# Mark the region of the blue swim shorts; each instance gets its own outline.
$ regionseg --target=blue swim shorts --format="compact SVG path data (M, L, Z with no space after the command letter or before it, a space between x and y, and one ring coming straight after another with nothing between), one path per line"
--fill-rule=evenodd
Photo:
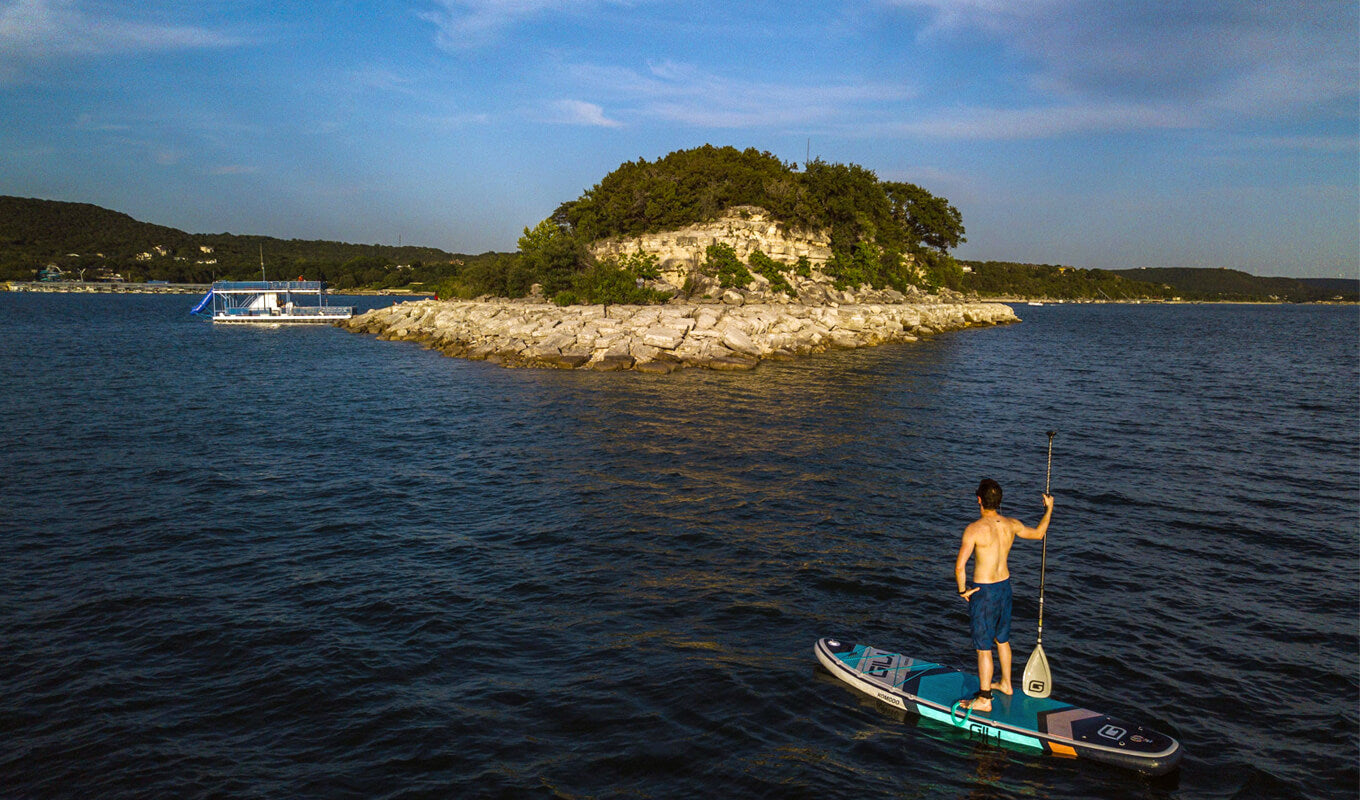
M1007 643L1009 639L1012 608L1012 590L1009 579L989 584L976 584L979 590L969 598L969 611L972 642L976 650L991 650L994 642Z

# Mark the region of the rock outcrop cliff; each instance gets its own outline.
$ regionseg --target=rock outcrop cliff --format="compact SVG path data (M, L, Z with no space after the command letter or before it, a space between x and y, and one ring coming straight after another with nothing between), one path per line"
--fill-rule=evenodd
M831 257L830 237L824 232L806 232L789 230L772 219L764 209L754 206L738 206L728 210L716 220L691 225L682 229L627 237L613 237L592 243L591 254L600 259L641 252L657 256L663 281L677 288L683 286L687 278L696 273L704 260L707 247L716 243L725 243L733 247L738 257L745 263L757 249L775 260L792 266L802 256L813 267L823 266Z

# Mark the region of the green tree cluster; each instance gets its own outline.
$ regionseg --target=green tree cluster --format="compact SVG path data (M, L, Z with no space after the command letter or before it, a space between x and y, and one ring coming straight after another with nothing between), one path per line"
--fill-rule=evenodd
M647 287L646 281L660 276L656 256L640 252L596 261L590 268L575 275L571 287L555 293L552 297L557 305L589 304L645 304L665 302L672 294Z
M829 163L818 159L804 165L786 164L767 152L708 146L674 152L652 163L644 159L623 164L575 200L563 204L539 226L555 226L554 236L567 235L584 245L603 238L677 229L712 219L735 206L759 206L780 224L794 230L828 230L833 251L832 268L839 285L887 286L904 289L916 278L909 260L925 266L927 281L936 286L957 286L959 271L946 251L965 241L961 215L952 205L915 184L879 181L875 173L858 165ZM588 261L581 260L576 269L589 268Z

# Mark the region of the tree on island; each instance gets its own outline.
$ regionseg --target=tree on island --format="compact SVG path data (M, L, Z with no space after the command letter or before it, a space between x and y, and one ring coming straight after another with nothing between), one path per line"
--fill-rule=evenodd
M645 302L648 298L637 263L608 258L598 264L589 247L600 240L678 229L713 220L735 206L758 206L779 224L791 230L828 232L833 256L823 269L840 287L865 286L903 290L922 280L931 288L960 287L962 272L947 251L965 241L961 214L947 201L910 182L881 182L872 171L858 165L830 163L817 159L802 166L787 164L765 151L707 146L674 152L656 161L625 162L576 199L563 204L519 239L519 262L498 264L503 274L462 274L441 289L441 296L477 296L510 286L528 292L524 280L541 285L546 295L564 301L584 300L605 293L612 297L627 295L627 302ZM772 264L792 272L795 265L779 265L768 258L750 266L765 275ZM622 291L631 276L636 292Z

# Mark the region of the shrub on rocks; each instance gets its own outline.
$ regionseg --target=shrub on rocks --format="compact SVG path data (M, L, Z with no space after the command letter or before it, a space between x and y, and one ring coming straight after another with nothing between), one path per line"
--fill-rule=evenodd
M662 303L670 298L671 294L648 288L644 285L647 275L655 276L655 258L638 255L626 257L622 267L619 260L609 259L597 263L590 269L575 276L572 288L558 293L554 296L554 301L558 306L574 305L579 303L590 304L618 305Z
M705 275L718 278L719 287L726 289L744 287L753 280L751 273L741 262L734 248L725 243L720 242L709 245L706 249L706 260L700 269Z
M766 255L761 250L757 249L751 253L749 260L749 267L770 281L771 290L781 292L787 295L796 295L796 291L783 274L783 265ZM806 256L802 259L806 262Z

